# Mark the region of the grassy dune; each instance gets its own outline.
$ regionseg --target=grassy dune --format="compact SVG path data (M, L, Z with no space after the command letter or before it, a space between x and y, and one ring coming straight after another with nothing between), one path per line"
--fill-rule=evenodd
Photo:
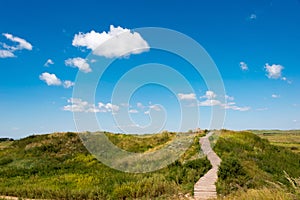
M300 174L300 155L293 152L287 148L273 145L268 140L260 138L260 137L250 132L236 132L225 130L218 132L218 139L215 144L214 149L218 155L223 159L219 170L217 186L218 193L222 196L226 196L226 199L300 199L300 184L299 180Z
M93 157L85 148L82 144L78 135L74 133L53 133L55 134L30 136L21 140L0 142L0 195L14 196L32 198L57 199L158 199L168 199L178 198L183 194L192 194L194 183L205 173L210 169L210 162L205 158L199 158L199 146L197 137L190 148L178 161L168 167L155 172L142 174L133 174L121 172L110 168L104 165ZM165 133L143 136L145 137L137 136L107 133L108 138L118 146L126 150L134 152L141 152L148 151L160 147L173 139L175 133Z
M150 173L135 174L121 172L105 166L91 155L82 144L78 134L72 133L56 133L45 135L37 135L14 141L0 141L0 196L3 195L32 198L55 199L181 199L187 194L192 195L194 183L212 167L208 161L200 152L199 138L205 133L199 133L190 147L176 162L163 169ZM300 199L300 154L288 147L276 144L279 143L294 144L298 137L296 132L252 132L248 131L238 132L223 130L217 132L210 139L215 151L222 159L218 177L217 188L220 199L230 200L267 199L289 200ZM175 133L164 132L159 134L141 136L105 133L107 137L117 146L125 150L133 152L146 152L161 148L172 141L175 137Z

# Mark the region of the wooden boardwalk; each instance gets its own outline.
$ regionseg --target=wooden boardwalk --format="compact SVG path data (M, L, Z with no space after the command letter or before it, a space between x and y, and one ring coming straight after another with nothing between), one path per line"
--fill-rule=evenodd
M201 148L204 154L206 155L212 166L212 169L211 169L202 177L199 180L194 186L194 198L197 200L202 200L213 199L217 198L216 188L215 184L217 180L217 176L218 168L221 162L221 160L217 155L212 149L209 141L209 137L214 133L210 131L207 135L201 138L200 139Z

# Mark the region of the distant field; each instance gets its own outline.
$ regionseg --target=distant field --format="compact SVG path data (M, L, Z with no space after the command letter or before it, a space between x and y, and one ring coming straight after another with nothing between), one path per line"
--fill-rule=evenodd
M261 138L266 139L273 145L285 147L296 153L300 153L300 130L290 130L286 131L276 130L260 130L258 131L251 131L259 135Z

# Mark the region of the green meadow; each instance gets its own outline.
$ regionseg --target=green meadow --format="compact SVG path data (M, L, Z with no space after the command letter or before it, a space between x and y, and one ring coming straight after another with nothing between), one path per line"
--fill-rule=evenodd
M193 194L193 187L197 180L211 168L209 161L200 152L199 137L206 135L204 131L197 134L188 150L174 163L160 170L149 173L125 173L105 166L86 150L78 134L74 133L56 133L44 135L34 135L18 140L13 141L1 140L0 145L0 195L24 198L55 199L189 199ZM218 174L217 191L220 199L292 199L300 199L300 155L298 149L290 147L297 147L299 135L297 131L288 132L240 131L219 130L210 139L213 148L222 160ZM112 143L125 150L133 152L144 152L151 151L161 148L170 142L176 137L176 133L167 132L150 135L130 135L105 133Z

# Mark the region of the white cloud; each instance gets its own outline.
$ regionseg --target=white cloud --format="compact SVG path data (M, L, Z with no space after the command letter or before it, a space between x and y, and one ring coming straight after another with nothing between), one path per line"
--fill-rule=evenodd
M74 86L74 82L68 80L64 81L61 81L55 74L51 74L47 72L42 73L39 77L39 79L45 82L48 86L53 86L51 85L57 86L61 86L61 85L65 88L69 88L73 86Z
M238 111L246 111L250 110L250 107L246 106L247 107L241 107L234 105L237 103L233 102L228 102L227 104L223 104L222 107L224 107L224 109L230 109Z
M15 56L11 51L5 50L0 50L0 58L4 58L15 57Z
M130 108L129 113L138 113L138 110L132 109L131 110Z
M273 94L270 96L273 98L279 98L280 96L281 95Z
M268 63L264 65L266 66L265 67L267 74L266 74L268 78L272 79L276 79L281 78L282 74L282 70L285 68L281 65L275 65L277 64L269 65ZM286 79L285 76L284 78Z
M55 74L51 74L47 72L42 73L39 77L41 79L39 80L45 81L47 85L54 85L58 86L62 84L61 80L58 78L57 78Z
M95 107L97 106L88 103L87 101L83 101L82 99L76 98L71 98L66 101L71 104L63 107L63 110L67 111L76 112L100 112L100 110Z
M232 96L225 95L225 99L231 102L223 103L221 101L214 99L218 96L212 91L206 91L206 94L199 98L205 98L206 100L198 102L198 106L219 106L225 109L230 109L238 111L246 111L250 110L250 107L241 107L237 106L235 102L234 101L233 103L234 97L230 97Z
M148 110L143 113L145 114L150 114L150 110L161 111L161 107L158 105L151 105L146 107L150 108Z
M6 37L9 40L13 42L15 42L19 44L15 47L12 47L14 51L15 50L21 50L23 49L32 50L32 45L30 43L23 39L18 37L13 36L12 34L5 33L1 34Z
M68 104L69 102L70 104L63 107L63 110L67 111L76 112L96 113L100 113L100 112L104 113L107 112L111 112L113 113L118 111L119 110L119 106L109 103L105 104L101 102L98 103L98 106L95 105L82 100L83 99L77 98L71 98L67 100Z
M143 109L145 107L142 103L138 102L137 105L137 107Z
M154 110L157 111L161 111L161 109L159 105L150 105L149 108Z
M65 59L65 64L66 66L70 66L76 68L77 68L81 71L85 73L91 72L92 71L88 63L87 64L87 60L79 57L75 57L77 58L70 58L66 60Z
M32 46L30 43L23 39L18 37L16 37L11 34L6 33L2 33L2 34L6 39L18 44L11 46L4 43L0 43L2 49L0 49L0 58L3 58L16 57L14 53L16 51L25 49L28 50L32 50Z
M114 105L110 103L105 104L101 102L100 103L99 101L98 106L101 110L101 112L115 112L119 111L119 106L115 105Z
M63 82L63 86L66 88L69 88L75 85L75 83L71 81L67 80Z
M201 101L198 102L198 106L212 106L221 105L221 102L218 100L213 99L217 97L217 96L213 91L207 90L209 91L206 91L205 95L200 97L202 100L203 98L207 100Z
M204 101L198 103L198 106L214 106L221 105L221 102L217 100L212 99L208 99Z
M148 51L150 47L147 42L143 39L139 33L130 31L129 29L123 28L119 26L115 28L112 24L110 27L110 31L106 32L104 31L101 33L96 32L93 30L87 33L79 33L75 35L71 45L78 47L85 47L92 50L95 55L103 56L108 58L121 57L125 57L131 54L139 54L143 52ZM105 42L109 40L109 42Z
M240 66L241 70L246 71L248 70L248 65L244 62L240 62Z
M195 100L196 98L196 94L194 93L185 94L181 93L178 93L178 96L180 100Z
M227 95L225 95L225 99L229 101L233 101L234 99L234 97Z
M216 98L217 95L212 91L208 91L210 90L206 91L206 94L203 96L199 98L202 98L212 99Z
M251 14L249 17L250 20L253 20L257 19L257 15L255 14Z
M46 67L50 66L48 65L53 65L54 64L53 60L49 59L48 59L44 65Z

